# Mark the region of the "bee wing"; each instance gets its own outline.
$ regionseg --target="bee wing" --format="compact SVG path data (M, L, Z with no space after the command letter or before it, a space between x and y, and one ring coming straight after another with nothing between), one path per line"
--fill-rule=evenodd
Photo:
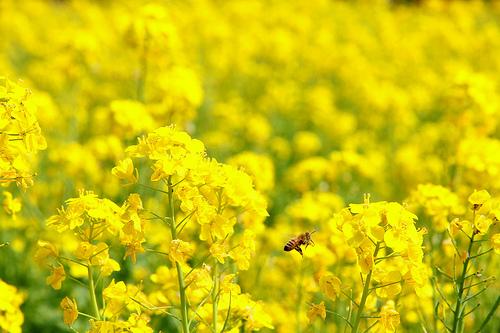
M281 238L284 243L287 243L288 241L297 237L297 234L289 233L281 233Z

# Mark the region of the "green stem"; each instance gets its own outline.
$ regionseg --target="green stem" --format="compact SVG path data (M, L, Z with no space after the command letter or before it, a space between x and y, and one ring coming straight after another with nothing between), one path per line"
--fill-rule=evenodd
M464 302L463 297L465 283L465 279L467 272L469 263L472 257L471 253L475 235L476 234L474 229L472 235L469 239L469 244L465 259L463 265L462 273L459 278L458 282L459 286L456 304L455 308L452 328L452 332L455 333L459 332L463 318L462 313L462 307ZM475 220L475 209L473 215L473 219L472 223L474 226Z
M175 263L177 274L180 294L181 310L181 318L182 328L184 333L189 333L189 324L187 299L185 289L186 289L185 284L182 268L178 262ZM169 214L172 239L176 239L177 235L176 229L175 216L174 200L173 191L174 191L171 180L169 176L168 183Z
M364 285L362 294L357 313L354 322L352 326L352 333L357 333L359 328L360 322L362 317L362 313L368 296L370 292L370 287L371 278L373 270L371 269L370 269L364 282ZM375 260L378 253L380 245L380 243L377 243L373 255L373 256Z
M89 265L87 266L88 276L88 287L91 303L93 314L94 312L94 317L100 320L100 314L95 293L95 285L94 283L92 266L89 262Z
M485 319L479 329L476 333L480 333L484 328L493 316L495 313L497 309L500 304L500 296L498 297L497 298L495 303L493 306Z

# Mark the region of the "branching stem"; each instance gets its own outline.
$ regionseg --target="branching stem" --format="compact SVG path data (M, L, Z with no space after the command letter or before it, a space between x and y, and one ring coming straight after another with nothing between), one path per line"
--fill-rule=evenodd
M354 322L352 326L352 333L358 333L358 331L360 323L362 317L362 313L364 309L366 302L368 296L370 292L370 284L373 270L371 268L364 281L364 285L362 294L357 313ZM376 245L373 256L375 259L377 255L379 250L380 243L376 243Z
M188 309L184 278L182 268L179 262L175 262L177 272L179 288L181 307L181 315L182 329L184 333L189 333L189 326ZM177 233L175 219L174 197L173 192L174 190L171 181L171 177L169 177L168 182L168 197L169 201L168 205L169 211L169 216L171 231L172 239L177 239Z

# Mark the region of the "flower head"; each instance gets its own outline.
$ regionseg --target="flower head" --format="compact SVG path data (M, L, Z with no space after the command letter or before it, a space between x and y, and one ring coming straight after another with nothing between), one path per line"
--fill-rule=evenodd
M67 297L66 297L60 302L60 306L63 310L64 319L64 323L71 326L74 323L78 316L78 312L77 305L76 301L71 299Z
M319 282L321 291L328 297L333 300L335 300L339 295L341 291L341 283L340 279L331 274L327 273L329 274L326 274L321 277Z
M381 311L380 314L380 323L382 327L385 331L386 333L391 332L395 332L400 323L400 316L398 312L394 309L394 304L391 300L385 305L383 306Z
M192 244L188 242L183 241L179 239L174 239L173 241L172 239L169 249L169 256L170 260L174 263L179 262L179 263L183 263L191 256L194 251L194 248Z
M309 322L313 322L317 317L321 317L324 321L326 318L326 311L325 306L323 300L321 303L317 304L311 304L311 306L307 313L307 317L309 318Z
M52 273L48 278L47 276L46 282L47 284L52 286L53 288L57 290L61 288L62 284L66 277L66 274L63 266L62 265L58 265L52 269Z

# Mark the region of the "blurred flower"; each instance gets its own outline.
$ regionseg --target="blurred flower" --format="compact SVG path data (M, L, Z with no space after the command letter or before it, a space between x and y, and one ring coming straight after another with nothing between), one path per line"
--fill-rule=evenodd
M70 326L74 323L78 316L78 311L76 301L71 299L67 297L66 297L60 302L60 306L63 310L64 319L64 323Z
M112 318L118 316L123 310L129 299L127 293L127 287L123 281L115 282L114 278L102 292L103 297L106 302L106 305L104 314L106 318Z
M384 305L380 313L380 323L383 328L386 332L395 332L400 323L400 316L398 312L394 309L394 302L390 301Z
M137 173L135 168L134 167L132 159L128 158L125 159L120 161L119 161L117 166L115 166L112 170L112 174L116 176L117 178L122 179L127 181L127 182L132 184L137 182Z
M179 263L183 263L191 256L194 251L194 249L193 245L188 242L183 241L178 239L175 239L171 241L169 249L169 257L173 264L174 263L179 262Z
M309 318L309 322L312 323L316 318L317 317L321 317L324 321L326 318L326 311L325 307L324 302L322 302L318 304L311 304L311 306L307 313L307 317Z
M5 332L14 333L21 333L24 320L24 315L20 308L25 298L25 296L21 293L13 286L6 283L0 279L0 293L2 296L0 299L0 330Z
M52 268L52 273L48 278L47 276L46 282L47 284L52 286L53 288L57 290L61 289L62 283L65 280L66 276L64 268L61 264L57 266Z
M490 198L490 197L489 193L485 190L480 190L482 191L475 191L469 196L468 200L473 206L474 210L477 210L481 208Z
M340 295L341 289L341 283L340 279L331 274L326 274L321 277L319 282L321 291L328 297L332 300L334 300Z
M15 219L16 217L16 213L20 212L22 207L21 202L19 198L13 198L12 194L9 192L5 191L3 192L4 196L3 205L5 211Z
M500 233L495 233L497 234L492 235L491 240L490 240L496 254L500 254Z

